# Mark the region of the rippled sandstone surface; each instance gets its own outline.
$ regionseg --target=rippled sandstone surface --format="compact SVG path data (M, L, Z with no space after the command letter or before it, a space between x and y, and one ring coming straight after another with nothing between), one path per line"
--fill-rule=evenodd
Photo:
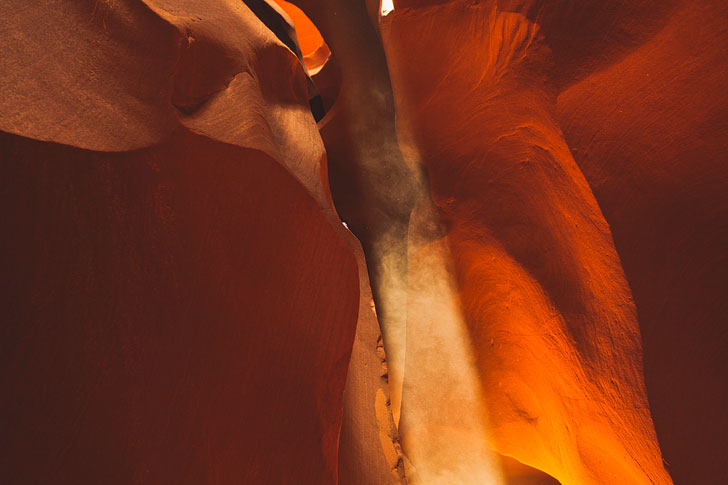
M540 483L551 476L563 484L725 483L726 378L726 292L728 232L728 34L725 2L463 0L393 1L296 0L321 33L288 3L263 0L55 0L39 5L0 0L0 234L2 423L2 483L425 483Z

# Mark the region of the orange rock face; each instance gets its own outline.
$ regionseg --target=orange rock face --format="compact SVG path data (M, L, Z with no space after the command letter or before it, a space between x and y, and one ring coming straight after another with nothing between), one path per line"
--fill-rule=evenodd
M722 458L726 453L726 294L728 231L728 67L728 7L722 2L479 0L298 0L293 4L268 0L56 0L42 5L0 0L0 88L0 267L2 483L499 484L716 484L728 482Z
M290 18L294 25L303 56L305 57L315 53L321 46L324 42L323 38L317 27L313 23L305 14L301 9L291 3L281 0L277 2Z
M2 1L3 35L0 164L2 303L2 483L336 483L343 392L359 307L359 277L351 239L334 214L327 191L324 150L308 106L304 71L296 58L241 2L118 2L58 2L42 7Z
M523 15L499 10L495 5L456 3L403 11L386 18L386 40L395 90L403 93L397 112L407 117L429 171L434 201L444 217L466 321L474 347L490 420L492 446L501 453L554 475L561 483L667 483L643 385L638 324L629 289L604 218L551 113L552 99L541 78L548 55L539 49L538 26ZM455 50L470 55L451 58L446 71L429 68L434 59L444 59ZM422 70L431 72L423 82Z
M725 8L644 4L582 7L536 2L398 2L381 22L401 131L414 140L429 174L433 199L442 216L489 417L491 447L568 483L668 483L657 437L669 454L666 460L678 483L718 483L723 473L710 458L721 445L713 425L693 428L698 408L704 406L717 422L726 423L717 410L725 404L724 387L712 379L725 373L725 365L716 359L721 344L721 274L725 272L724 246L726 169L718 161L726 143L724 95L717 86L725 83L725 61L717 58L727 40L716 24L726 18ZM699 55L685 49L691 32L696 30ZM403 416L406 412L411 351L408 346ZM647 389L644 385L641 334L645 336ZM657 411L658 436L654 431L647 397ZM682 390L680 397L667 390L668 383ZM408 429L400 429L407 454Z
M658 437L671 474L676 483L722 483L728 481L728 472L720 463L727 450L724 430L728 427L724 410L728 407L727 364L723 354L728 344L725 328L727 259L724 248L728 245L728 168L725 154L728 147L728 72L724 53L728 51L728 37L723 27L728 11L724 2L679 3L651 29L652 35L605 67L563 90L557 101L556 115L574 157L593 190L610 228L637 306L643 343L645 380Z

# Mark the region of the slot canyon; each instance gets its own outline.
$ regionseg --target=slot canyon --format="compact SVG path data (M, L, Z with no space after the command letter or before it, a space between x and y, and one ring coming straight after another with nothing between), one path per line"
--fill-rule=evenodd
M728 485L728 257L728 2L721 0L87 0L0 0L0 410L0 484L496 485Z

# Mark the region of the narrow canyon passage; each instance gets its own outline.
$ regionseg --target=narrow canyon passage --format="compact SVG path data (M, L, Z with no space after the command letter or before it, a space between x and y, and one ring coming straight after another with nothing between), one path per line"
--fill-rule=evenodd
M501 465L502 457L489 448L486 404L467 327L461 311L452 258L438 209L433 205L417 147L406 143L407 132L396 133L394 102L381 40L364 5L354 3L338 8L299 2L322 32L341 73L341 89L333 109L319 124L327 151L331 189L338 213L362 242L387 356L388 381L394 420L398 425L406 462L407 478L410 483L434 484L461 483L505 483ZM510 483L526 483L529 475L534 483L547 477L534 470L510 465Z
M476 6L461 2L400 9L366 10L364 5L303 4L340 60L343 102L320 124L329 159L332 193L339 213L363 243L387 356L392 407L412 483L503 483L498 452L545 471L566 483L603 483L608 480L667 483L650 417L642 377L640 339L634 306L606 222L553 117L553 88L541 78L551 60L538 25L525 15L485 2ZM618 411L628 404L636 406L633 414ZM381 95L387 109L373 109ZM391 93L390 72L394 75L395 94ZM609 380L612 387L591 384ZM413 197L420 208L413 216ZM462 42L455 51L448 42ZM572 426L580 438L574 442Z
M399 426L409 483L436 484L461 483L466 484L503 483L498 458L487 446L484 401L451 270L452 263L437 212L432 204L415 147L402 151L395 129L394 101L381 42L364 5L355 3L335 10L302 3L319 27L341 70L341 89L333 109L319 124L327 151L331 190L338 213L362 243L387 357L388 380L393 418ZM416 200L418 207L416 221L411 218Z
M320 0L0 0L0 377L0 483L252 485L654 485L727 484L728 370L726 329L728 260L728 3L722 0Z

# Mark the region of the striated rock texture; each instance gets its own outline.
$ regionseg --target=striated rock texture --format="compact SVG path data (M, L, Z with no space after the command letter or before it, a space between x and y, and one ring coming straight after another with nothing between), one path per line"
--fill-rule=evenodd
M433 200L444 223L455 276L483 390L492 449L553 475L563 484L610 483L671 483L666 465L677 483L723 483L726 472L716 457L725 453L725 373L725 291L728 170L724 162L728 139L726 109L726 32L721 27L728 17L724 3L635 2L441 1L399 0L381 22L401 136L413 139L429 175ZM410 433L423 433L426 421L407 426L408 388L437 389L421 381L434 373L418 371L410 339L425 340L425 335L413 335L409 314L401 434L406 455ZM446 395L428 396L433 404ZM649 405L655 410L656 435ZM444 422L457 425L451 415Z
M728 5L718 0L563 1L517 0L295 0L297 6L266 0L53 0L37 5L19 0L0 0L0 266L1 483L500 484L721 484L728 481L722 461L726 453L726 295L728 231L728 32Z
M656 430L668 468L676 484L728 482L728 471L722 461L727 452L728 363L725 352L728 347L728 254L728 121L728 34L725 29L728 7L724 2L679 3L654 28L654 34L636 48L628 50L611 65L566 88L559 97L555 113L576 161L592 188L608 222L635 300L643 339L645 380Z
M297 57L240 1L52 1L39 5L3 0L0 69L0 265L2 330L0 420L3 433L0 473L1 483L336 483L343 392L359 308L359 281L355 241L335 216L328 192L323 146L309 108L306 75Z

